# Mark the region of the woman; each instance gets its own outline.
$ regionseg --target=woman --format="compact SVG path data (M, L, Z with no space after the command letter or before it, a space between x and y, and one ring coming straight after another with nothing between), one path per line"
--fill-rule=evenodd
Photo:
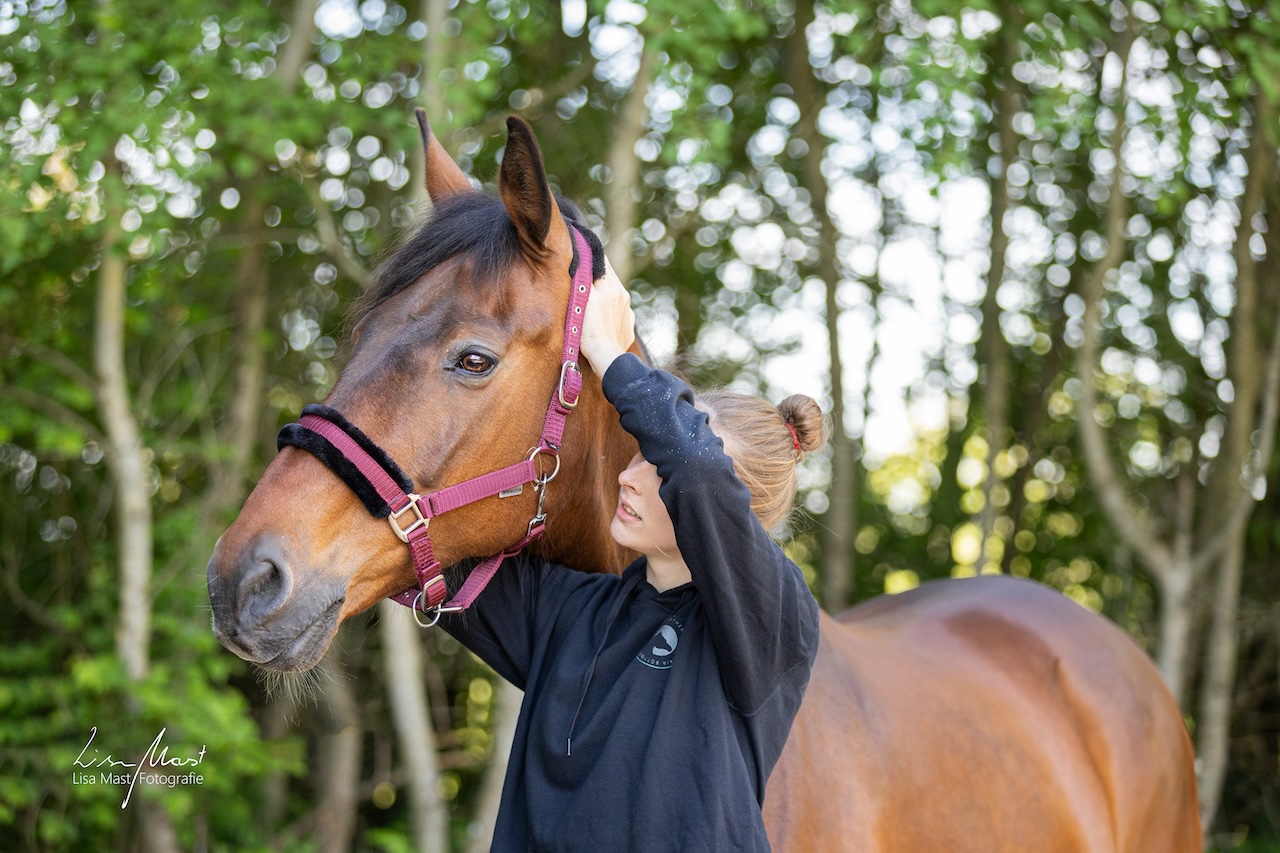
M629 297L611 268L593 291L584 320L581 349L641 450L619 477L620 497L610 529L615 541L644 555L618 576L583 573L535 560L515 571L500 572L467 612L445 617L441 625L524 693L494 837L493 850L665 851L768 850L761 813L766 781L782 749L806 687L818 643L818 610L800 571L765 532L783 525L796 492L796 462L825 442L823 416L814 400L794 395L777 408L755 398L723 392L695 395L683 382L626 352L635 338Z

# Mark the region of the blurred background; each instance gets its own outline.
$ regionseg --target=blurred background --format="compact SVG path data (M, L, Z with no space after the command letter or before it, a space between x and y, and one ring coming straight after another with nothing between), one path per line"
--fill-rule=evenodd
M475 179L493 181L511 112L534 125L556 188L581 204L633 294L650 348L698 382L816 396L834 416L834 445L804 463L800 513L789 548L828 611L934 579L998 571L1040 580L1120 624L1158 661L1197 744L1203 817L1216 850L1280 850L1280 506L1272 489L1280 375L1279 3L1274 0L979 0L964 7L935 0L560 0L221 0L7 0L0 3L0 842L2 850L485 850L518 695L440 631L420 632L389 606L348 622L325 663L307 680L268 681L213 641L203 568L214 543L273 454L276 430L325 394L343 364L343 312L401 231L423 211L420 144L411 109L423 105L445 146ZM103 757L135 761L163 728L163 742L201 781L126 787L99 778Z

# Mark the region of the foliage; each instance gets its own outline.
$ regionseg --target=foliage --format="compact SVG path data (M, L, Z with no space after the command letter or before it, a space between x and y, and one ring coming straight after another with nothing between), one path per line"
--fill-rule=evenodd
M462 166L481 179L495 175L504 114L518 111L535 125L553 182L601 227L615 121L645 49L660 57L647 99L635 228L611 244L636 257L635 297L654 348L694 376L767 393L828 393L818 280L819 218L804 187L801 118L817 113L837 243L849 430L863 443L853 572L859 597L908 588L923 580L999 569L1044 581L1115 620L1153 650L1159 593L1099 506L1076 437L1079 418L1099 416L1142 513L1176 533L1179 478L1214 483L1233 410L1229 353L1237 325L1234 244L1253 150L1275 144L1280 14L1275 2L1081 3L820 2L807 38L818 100L805 103L785 81L795 2L606 2L547 4L461 0L447 10L444 54L424 79L426 28L415 3L320 0L317 32L294 79L282 79L294 3L173 0L91 4L31 1L0 9L0 545L0 848L97 849L136 835L136 811L120 810L118 786L70 784L72 765L92 726L107 749L137 749L164 727L175 750L205 745L209 761L202 785L139 791L172 814L183 847L305 849L321 725L304 702L293 724L273 727L271 692L209 636L202 564L235 505L213 502L211 484L233 455L234 374L248 348L265 353L264 409L250 437L252 473L267 464L276 427L330 387L342 362L343 309L415 211L413 107L438 85L445 113L430 118ZM127 681L114 654L119 556L91 330L104 251L127 257L126 363L131 405L142 429L155 517L152 670L141 684ZM1234 751L1220 826L1276 834L1276 499L1268 492L1248 529ZM456 846L465 842L492 736L493 676L447 638L431 637L431 680ZM1083 412L1074 352L1081 339L1082 281L1105 250L1119 34L1134 30L1127 104L1125 257L1104 291L1098 412ZM360 691L365 754L361 847L401 850L410 818L393 782L396 744L381 689ZM995 225L1011 235L998 301L1013 390L1007 437L988 434L981 309ZM804 516L789 551L815 577L831 471L818 457L802 469ZM262 259L270 282L266 327L247 343L237 337L249 260ZM1273 186L1246 247L1274 299L1278 196ZM358 620L342 666L354 679L381 684L370 624ZM1003 224L989 222L992 190L1005 175L1011 204ZM983 543L978 523L991 477L997 536ZM1014 151L1001 150L1002 97L1013 103ZM266 821L271 785L282 785L286 799ZM1215 491L1199 524L1212 526Z

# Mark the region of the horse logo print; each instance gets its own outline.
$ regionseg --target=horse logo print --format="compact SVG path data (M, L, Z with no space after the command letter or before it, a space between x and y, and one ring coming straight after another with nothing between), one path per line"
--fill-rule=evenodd
M663 670L668 669L672 666L675 651L678 645L680 633L683 627L683 623L674 617L669 617L661 626L658 632L641 650L637 655L638 660L651 668Z

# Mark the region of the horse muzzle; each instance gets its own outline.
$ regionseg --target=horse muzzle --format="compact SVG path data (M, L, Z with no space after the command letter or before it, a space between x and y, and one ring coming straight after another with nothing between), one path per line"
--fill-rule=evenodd
M285 542L279 537L262 536L240 547L238 555L227 554L220 540L208 565L208 590L213 613L212 629L219 642L242 659L274 671L299 671L309 669L320 660L338 629L346 588L340 583L322 583L306 589L298 589Z

